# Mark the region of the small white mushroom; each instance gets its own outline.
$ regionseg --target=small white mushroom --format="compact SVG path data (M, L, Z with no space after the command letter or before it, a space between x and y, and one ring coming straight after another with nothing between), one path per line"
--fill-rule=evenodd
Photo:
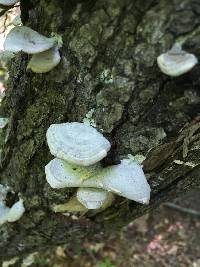
M47 182L54 188L75 187L85 187L100 188L112 192L116 194L135 201L144 204L148 204L150 197L150 187L146 179L141 166L137 164L131 160L122 160L120 164L111 166L97 170L96 174L86 180L80 180L80 170L78 165L76 170L73 166L59 159L53 159L45 168Z
M8 124L9 120L8 118L0 118L0 129L2 129Z
M6 197L8 190L8 188L0 184L0 225L4 224L7 220L7 215L9 211L9 208L5 206L4 201Z
M174 77L179 76L191 70L198 62L196 56L183 50L182 50L181 46L175 44L172 48L172 49L165 53L160 55L157 59L157 62L159 67L162 72L170 76Z
M18 2L20 1L18 0L0 0L0 5L7 6L12 6Z
M109 141L100 133L94 128L90 126L83 123L73 122L72 123L52 124L49 128L47 132L47 140L50 150L51 154L70 163L79 165L84 166L88 166L93 164L99 161L105 157L111 146Z
M14 222L20 219L24 213L25 211L24 205L23 204L23 200L21 199L13 205L9 210L8 214L7 215L7 221L10 222Z
M23 200L21 199L18 201L10 208L5 205L5 202L6 196L9 190L8 188L3 186L4 185L0 185L0 225L1 225L7 222L13 222L19 220L22 216L24 214L25 210L23 203Z
M107 203L110 198L110 193L106 191L101 189L89 188L79 188L77 192L77 197L78 201L82 204L88 209L98 209L105 205L105 203Z
M56 47L43 52L36 54L34 54L28 64L27 69L31 69L33 72L38 73L44 73L48 72L58 65L61 59L58 48Z
M16 26L9 32L4 43L4 49L8 51L15 52L23 51L29 54L34 54L42 52L47 50L53 47L56 43L56 39L54 38L48 38L29 28L30 27L22 26Z
M9 207L8 209L5 205L0 204L0 226L5 223L7 222L7 216L9 211Z

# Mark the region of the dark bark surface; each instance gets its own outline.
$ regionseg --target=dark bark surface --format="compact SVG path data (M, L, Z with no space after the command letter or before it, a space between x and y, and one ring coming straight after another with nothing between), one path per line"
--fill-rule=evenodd
M142 214L154 208L162 202L175 197L187 190L200 185L200 93L200 68L198 64L191 72L173 79L161 73L156 64L157 56L169 49L177 40L183 44L183 48L200 58L200 2L196 0L157 1L153 0L100 0L96 1L22 0L21 5L23 23L28 26L47 36L56 33L62 36L63 44L61 49L62 61L56 68L47 74L36 74L26 71L28 56L22 53L18 54L10 65L10 76L7 87L6 96L3 101L1 115L11 119L6 130L7 140L4 146L1 164L0 183L9 185L16 194L20 193L24 201L26 212L18 222L1 225L0 230L0 257L9 257L63 243L78 245L88 238L93 240L111 234ZM129 154L139 157L147 157L143 163L145 171L152 189L150 205L143 206L119 197L115 201L111 207L98 214L88 213L80 218L52 213L51 206L56 203L64 203L74 194L74 189L52 190L45 180L44 167L52 158L47 147L45 135L50 124L71 121L82 121L90 110L93 110L92 117L98 128L112 143L112 150L102 164L107 165L114 164Z

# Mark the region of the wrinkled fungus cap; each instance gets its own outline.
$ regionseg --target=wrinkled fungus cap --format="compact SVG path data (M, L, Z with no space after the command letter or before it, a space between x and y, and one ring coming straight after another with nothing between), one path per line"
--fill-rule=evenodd
M53 47L56 43L55 38L48 38L42 35L28 27L24 26L16 26L9 32L4 43L4 49L8 51L15 52L23 51L29 54L34 54L42 52L47 50Z
M27 69L31 69L33 72L38 73L45 73L50 71L59 64L59 63L61 59L58 49L59 48L52 48L48 50L37 54L34 54L28 64Z
M174 45L171 50L165 53L160 55L157 59L157 62L159 67L162 72L170 76L174 77L179 76L191 70L198 62L198 61L195 55L185 52L187 51L182 50L180 46L176 45Z
M47 140L48 144L51 154L58 158L62 159L70 163L79 165L84 166L88 166L93 164L99 161L105 157L111 146L109 141L100 133L94 128L90 126L83 123L75 122L70 122L72 123L52 124L47 131Z
M48 183L49 183L52 188L57 188L74 187L78 187L83 184L84 180L89 179L92 177L94 177L100 167L98 164L86 167L69 164L66 162L57 158L56 158L52 160L45 166L45 168L46 178Z

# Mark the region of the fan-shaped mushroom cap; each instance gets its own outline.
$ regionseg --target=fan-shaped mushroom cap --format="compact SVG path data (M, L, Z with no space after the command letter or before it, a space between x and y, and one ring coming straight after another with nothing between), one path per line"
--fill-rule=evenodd
M81 204L82 204L88 209L98 209L100 208L108 201L109 197L109 192L106 191L101 189L89 188L79 188L77 192L77 198Z
M48 38L29 28L30 27L22 26L16 26L9 32L4 43L4 49L13 52L17 52L21 51L25 52L29 54L34 54L42 52L47 50L53 47L56 43L55 38Z
M126 160L122 160L120 164L111 166L104 169L100 175L102 175L101 181L104 189L110 191L119 195L135 201L144 204L148 204L150 199L150 193L151 189L147 181L141 166L129 159L124 159Z
M11 6L17 3L18 2L20 1L18 0L0 0L0 5L7 6Z
M72 123L52 124L49 128L47 132L47 140L50 150L51 154L70 163L84 166L88 166L93 164L99 161L105 157L111 146L109 141L100 133L94 128L90 126L83 123L73 122Z
M195 55L188 53L187 52L182 50L180 46L174 45L176 46L173 46L171 50L170 50L166 53L162 54L157 58L157 62L159 67L162 72L170 76L174 77L179 76L191 70L198 62L197 57L196 59Z
M58 159L54 159L45 167L46 177L49 184L54 188L75 187L85 187L100 188L106 190L135 201L140 203L147 204L150 198L150 187L140 166L131 160L122 160L119 165L115 165L105 168L99 170L92 176L88 179L83 181L80 178L79 166L75 169L69 164L63 161Z
M48 182L52 188L56 188L75 187L79 187L83 182L83 181L95 176L97 172L101 169L99 164L97 164L90 166L85 167L81 166L73 165L69 164L66 162L57 158L55 158L46 165L45 168L46 177Z
M61 58L59 53L58 48L52 48L48 50L37 54L34 54L28 64L27 69L31 69L33 72L38 73L44 73L48 72L53 69L53 68L59 64Z

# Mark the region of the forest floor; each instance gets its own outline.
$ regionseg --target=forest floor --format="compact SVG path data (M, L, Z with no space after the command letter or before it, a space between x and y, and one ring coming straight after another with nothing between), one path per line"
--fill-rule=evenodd
M123 230L119 238L112 238L104 243L90 244L92 243L83 244L81 251L77 251L75 254L64 246L55 249L41 254L35 253L26 258L21 266L42 267L136 267L200 267L200 191L195 191L177 200L173 203L182 207L199 212L195 215L174 209L165 205L162 206L152 213L144 216L136 220Z

